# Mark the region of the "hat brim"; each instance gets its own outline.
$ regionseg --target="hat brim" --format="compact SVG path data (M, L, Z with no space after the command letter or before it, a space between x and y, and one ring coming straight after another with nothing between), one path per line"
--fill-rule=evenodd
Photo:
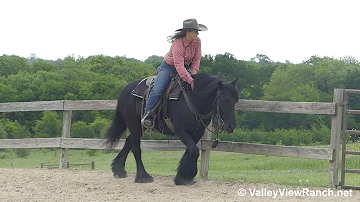
M201 24L199 24L199 28L198 31L207 31L208 29L205 25ZM174 31L180 31L184 29L185 28L181 28L176 30Z

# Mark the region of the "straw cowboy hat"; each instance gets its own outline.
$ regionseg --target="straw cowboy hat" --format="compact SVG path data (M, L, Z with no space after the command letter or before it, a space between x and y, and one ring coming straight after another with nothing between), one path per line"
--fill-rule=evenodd
M207 31L208 29L205 25L201 24L198 24L197 20L195 19L188 19L183 21L183 27L179 29L175 30L178 31L180 31L184 29L195 29L199 31Z

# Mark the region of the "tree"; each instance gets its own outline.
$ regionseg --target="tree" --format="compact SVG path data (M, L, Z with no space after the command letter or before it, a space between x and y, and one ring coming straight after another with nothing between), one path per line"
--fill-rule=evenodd
M22 71L29 69L29 65L27 63L26 59L15 55L4 55L0 56L0 74L1 76L8 77L9 75L13 75L18 73L19 71L24 70Z
M35 131L35 136L36 138L55 137L60 137L61 135L62 126L62 122L57 112L53 111L44 111L41 119L36 121L36 124L33 130Z
M261 54L256 54L256 56L250 59L250 61L255 62L261 65L262 66L269 65L273 63L274 63L267 55Z
M164 57L155 55L151 55L153 56L150 56L144 61L145 63L153 65L155 68L156 70L160 65L161 63L164 59Z
M25 126L21 125L18 121L11 121L8 119L1 119L0 122L0 132L2 137L8 139L19 139L23 138L30 137L30 132L27 130Z

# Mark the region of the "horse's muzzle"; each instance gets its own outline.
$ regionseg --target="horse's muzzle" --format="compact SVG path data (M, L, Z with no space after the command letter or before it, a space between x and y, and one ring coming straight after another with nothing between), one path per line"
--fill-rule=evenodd
M232 125L230 124L225 127L225 131L228 133L233 133L233 132L236 127L236 125Z

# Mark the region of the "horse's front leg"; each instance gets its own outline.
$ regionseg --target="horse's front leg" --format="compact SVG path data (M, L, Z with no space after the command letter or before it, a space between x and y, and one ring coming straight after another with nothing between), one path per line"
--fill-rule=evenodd
M195 183L195 181L193 180L197 173L197 160L199 156L199 149L196 144L194 140L184 129L179 129L181 130L176 131L176 134L179 138L186 146L186 150L180 161L180 163L177 169L177 174L174 180L175 184L178 185L191 185Z

